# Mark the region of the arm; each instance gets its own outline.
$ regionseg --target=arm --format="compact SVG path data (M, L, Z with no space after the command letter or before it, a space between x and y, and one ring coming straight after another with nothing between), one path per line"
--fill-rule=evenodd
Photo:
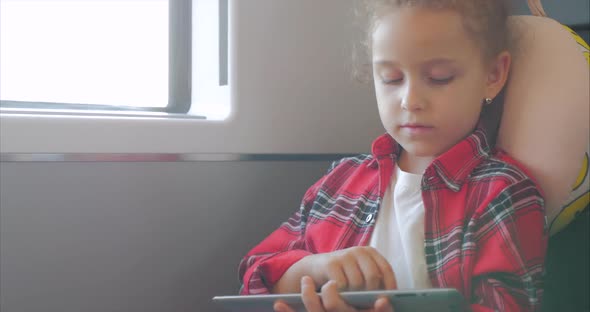
M299 211L292 216L288 221L284 223L259 244L252 249L241 261L239 267L239 277L243 287L240 294L266 294L271 293L274 285L292 265L311 253L307 248L305 240L305 230L307 217L319 188L325 177L314 184L305 194Z
M467 226L474 227L468 231L474 233L474 242L477 246L472 269L472 307L472 311L536 311L540 310L543 288L542 279L547 241L547 233L544 222L543 200L533 182L527 179L507 187L487 205L486 209L473 221Z
M343 183L347 183L350 175L359 163L344 159L333 164L326 175L306 192L300 210L279 228L246 255L240 264L240 279L243 285L241 294L286 293L299 293L302 276L310 276L316 285L321 286L331 280L335 282L341 290L360 290L391 289L396 287L394 272L386 259L373 248L362 246L348 246L348 248L338 244L342 234L355 229L354 225L330 217L330 213L326 214L324 209L332 209L328 194L318 195L319 189L329 189L339 195ZM314 212L317 204L320 211ZM349 165L340 166L341 162Z
M273 287L271 293L297 293L301 291L300 286L301 281L304 276L308 275L307 269L310 264L306 263L309 257L301 259L289 267L282 276L276 283Z

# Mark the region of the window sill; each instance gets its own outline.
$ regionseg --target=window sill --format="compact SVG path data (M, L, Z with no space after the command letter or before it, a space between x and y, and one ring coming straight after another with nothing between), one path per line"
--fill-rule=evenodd
M89 117L108 118L123 118L172 119L196 119L203 120L207 119L205 116L192 114L179 114L160 112L148 112L126 111L98 110L79 110L57 109L37 109L15 108L0 108L0 116L47 117L78 117L85 118Z

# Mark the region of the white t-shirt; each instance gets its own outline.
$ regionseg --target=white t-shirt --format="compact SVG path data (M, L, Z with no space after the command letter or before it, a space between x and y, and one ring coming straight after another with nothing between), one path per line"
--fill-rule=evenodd
M390 185L386 191L379 212L375 228L370 241L370 246L376 248L390 263L395 273L399 289L421 289L433 287L428 276L424 248L424 207L422 199L421 182L423 176L404 172L397 166Z

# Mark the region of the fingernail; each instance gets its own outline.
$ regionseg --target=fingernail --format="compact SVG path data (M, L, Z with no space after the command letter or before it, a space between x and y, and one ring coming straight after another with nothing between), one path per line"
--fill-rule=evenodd
M303 276L301 280L301 283L302 287L304 286L308 286L310 283L310 277L308 276Z
M342 290L344 287L345 286L341 284L336 281L332 280L329 282L332 282L330 283L334 285L332 286L339 290Z
M339 291L343 289L343 288L337 281L331 280L327 283L329 284L328 287L332 287Z

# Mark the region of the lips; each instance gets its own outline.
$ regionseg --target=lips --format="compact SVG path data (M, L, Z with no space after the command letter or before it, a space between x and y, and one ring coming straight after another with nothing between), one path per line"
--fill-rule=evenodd
M416 123L408 123L400 126L400 130L407 133L409 135L414 137L415 136L426 135L431 132L435 128L433 127L428 125Z
M416 129L430 129L434 127L426 125L425 124L413 123L406 123L408 124L403 124L400 126L401 128Z

